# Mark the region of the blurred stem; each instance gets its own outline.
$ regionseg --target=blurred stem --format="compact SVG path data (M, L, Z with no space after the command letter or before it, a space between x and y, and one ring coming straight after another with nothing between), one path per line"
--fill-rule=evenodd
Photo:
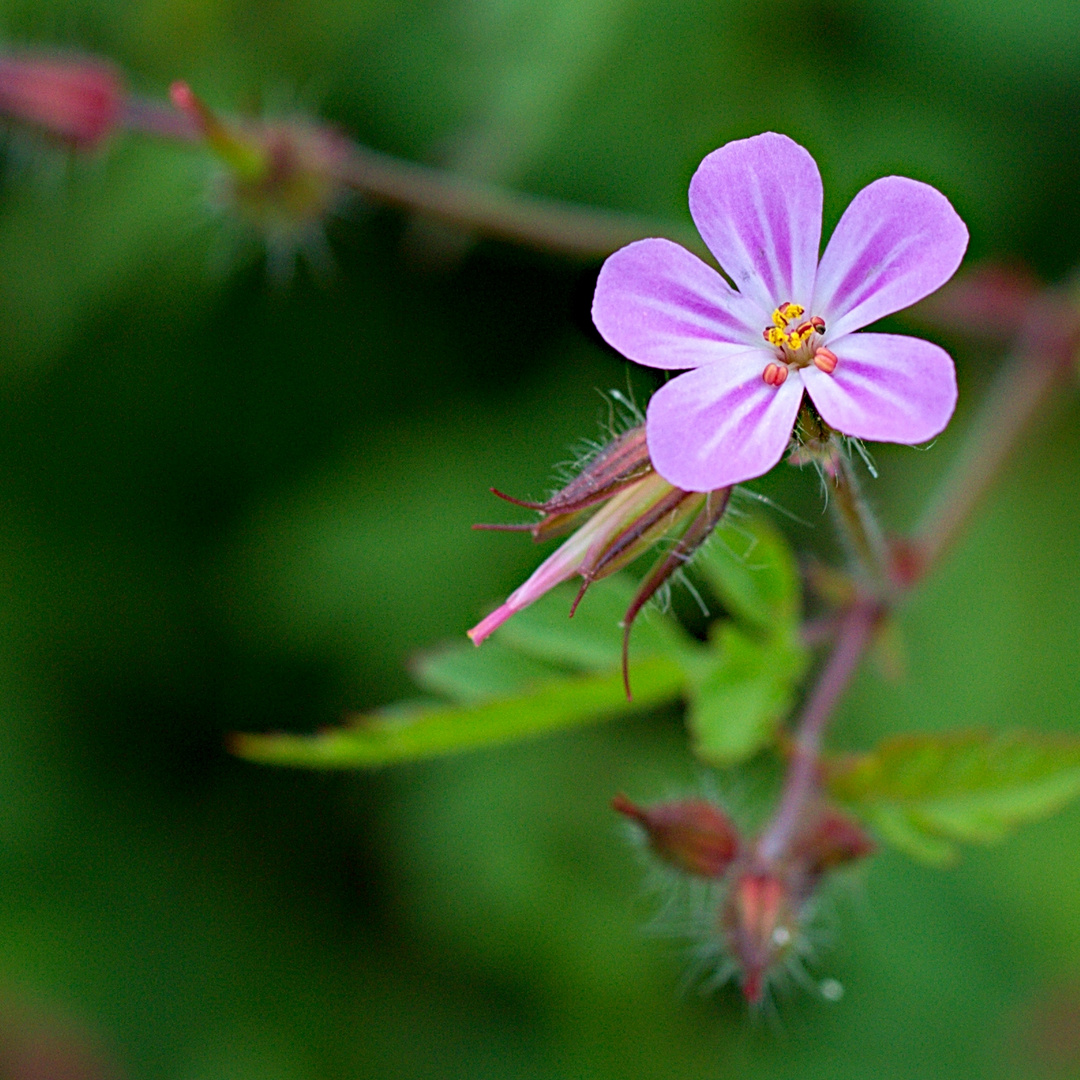
M970 427L966 439L910 540L911 565L907 583L912 584L925 576L957 539L1034 419L1045 406L1054 390L1074 377L1080 334L1080 323L1072 297L1059 290L1047 290L1031 302L1015 350L999 372Z
M634 241L649 237L669 238L707 257L708 253L695 230L679 224L523 194L504 187L480 182L459 174L411 162L353 143L348 157L336 170L333 179L369 200L415 212L469 232L474 232L539 250L585 259L599 259ZM188 117L162 103L133 97L129 101L125 115L126 128L149 136L198 144L202 135Z
M508 189L477 182L462 175L412 163L360 146L354 146L352 159L341 171L341 180L366 198L415 211L445 223L540 250L551 251L583 258L600 258L636 240L660 235L701 251L701 242L691 230L630 215L525 195Z

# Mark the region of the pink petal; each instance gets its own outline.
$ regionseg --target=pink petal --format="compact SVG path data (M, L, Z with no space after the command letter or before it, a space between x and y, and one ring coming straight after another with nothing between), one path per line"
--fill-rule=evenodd
M779 389L766 384L761 375L773 356L769 349L756 349L677 376L654 394L647 408L647 440L654 467L667 482L688 491L710 491L762 475L774 466L786 449L804 388L798 373L793 373Z
M951 357L939 347L921 339L900 335L857 332L829 345L839 360L833 374L827 375L811 365L802 372L807 391L825 422L845 434L875 441L915 444L931 439L944 429L953 413L957 398L955 370Z
M690 183L689 201L692 217L705 242L737 287L769 313L780 304L791 301L807 306L813 293L820 241L822 208L822 184L816 164L808 152L786 136L768 133L729 143L706 156Z
M930 186L907 178L891 176L874 181L857 194L842 217L827 246L818 273L812 312L825 318L830 342L836 337L847 334L918 301L940 287L954 274L964 255L968 240L968 230L945 196Z
M621 249L607 259L599 275L592 310L594 322L604 339L631 360L654 368L683 369L695 367L744 350L761 337L762 329L769 324L768 314L730 288L718 272L681 246L665 239L644 239Z

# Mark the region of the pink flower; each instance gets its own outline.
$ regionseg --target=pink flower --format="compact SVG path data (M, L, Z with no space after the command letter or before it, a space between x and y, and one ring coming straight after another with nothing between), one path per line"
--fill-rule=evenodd
M825 423L843 434L869 440L916 444L936 436L951 418L957 395L954 365L947 353L929 342L907 336L854 332L927 296L954 275L967 247L968 231L946 198L933 187L904 177L884 177L863 188L845 211L819 263L823 186L815 163L807 151L783 135L768 133L727 144L705 157L690 184L689 209L703 239L739 290L732 289L720 274L678 244L662 239L644 239L615 252L601 268L593 306L593 320L606 340L631 360L654 368L688 371L667 383L651 398L647 413L647 441L653 465L672 484L689 491L708 491L765 474L783 456L805 391Z

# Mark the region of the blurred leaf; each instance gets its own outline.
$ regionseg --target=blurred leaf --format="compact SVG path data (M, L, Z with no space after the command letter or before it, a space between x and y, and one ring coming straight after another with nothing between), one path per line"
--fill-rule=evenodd
M923 861L940 864L956 856L952 841L990 843L1004 838L1018 825L1050 815L1080 794L1080 738L1020 732L998 734L973 731L936 735L906 735L884 740L875 751L837 761L832 765L828 783L832 794L866 817L885 840Z
M424 689L446 697L458 704L473 704L488 700L508 697L525 691L534 686L564 677L564 673L549 664L525 655L511 648L503 640L495 639L478 648L468 641L450 643L419 655L410 666L415 681Z
M634 596L636 586L630 579L619 575L591 585L572 618L568 614L578 587L568 584L557 588L530 607L517 614L498 630L494 639L532 657L570 668L588 671L606 671L621 664L622 620ZM638 663L646 657L663 655L674 656L696 645L675 621L654 608L636 622L632 633L630 657L635 681Z
M286 734L257 735L243 734L234 737L233 750L242 757L263 763L325 769L372 767L502 743L564 729L675 700L682 694L685 675L680 665L659 656L634 665L634 700L626 700L621 671L565 678L511 699L491 701L472 708L456 706L439 707L419 706L411 713L362 717L354 725L307 736Z
M730 765L745 760L771 743L781 722L792 706L796 684L806 668L807 655L792 636L781 634L763 640L751 637L732 624L724 624L715 633L717 661L694 680L688 716L695 754L711 765Z
M734 521L726 520L716 531L713 538L695 561L695 568L701 572L733 617L759 630L772 632L781 624L791 624L797 617L801 607L800 581L794 555L785 537L762 516Z

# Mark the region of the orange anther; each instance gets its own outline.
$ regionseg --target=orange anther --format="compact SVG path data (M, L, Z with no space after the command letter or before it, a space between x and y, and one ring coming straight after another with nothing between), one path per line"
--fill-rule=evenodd
M825 374L831 374L836 368L838 361L837 355L827 348L821 347L816 350L813 360L815 366Z
M826 324L822 318L818 316L814 316L809 321L814 330L819 334L823 334L826 328Z
M788 370L786 366L779 365L775 363L770 363L765 368L763 374L763 379L765 383L771 386L778 387L784 383L788 376Z

